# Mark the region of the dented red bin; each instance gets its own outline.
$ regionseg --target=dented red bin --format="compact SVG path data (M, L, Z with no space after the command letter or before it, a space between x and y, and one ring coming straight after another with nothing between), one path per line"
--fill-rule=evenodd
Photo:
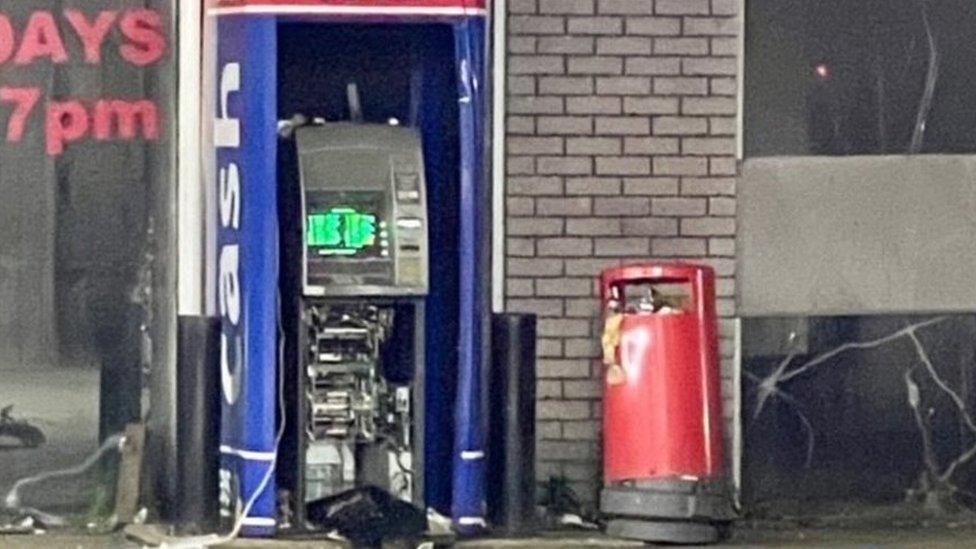
M678 263L664 263L627 266L603 271L600 281L604 316L604 489L601 495L601 510L611 518L608 533L648 541L695 543L717 541L722 526L732 517L724 451L720 363L718 349L714 272L710 267Z

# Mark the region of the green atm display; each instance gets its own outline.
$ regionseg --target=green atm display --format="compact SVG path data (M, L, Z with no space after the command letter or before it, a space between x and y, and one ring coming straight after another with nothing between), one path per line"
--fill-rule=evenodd
M312 213L307 216L307 243L309 247L317 249L319 254L328 255L355 256L370 249L376 245L378 228L377 223L377 216L366 212L362 212L350 207L337 207L325 212Z

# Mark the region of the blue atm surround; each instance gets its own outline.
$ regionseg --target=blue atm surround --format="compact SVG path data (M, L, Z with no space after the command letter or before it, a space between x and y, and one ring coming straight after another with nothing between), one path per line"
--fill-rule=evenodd
M477 527L484 516L484 369L489 290L489 247L490 197L485 160L487 156L486 45L484 17L475 17L439 22L374 24L281 19L270 15L219 15L217 53L218 84L233 64L239 64L239 89L216 98L218 116L240 121L239 146L217 148L217 171L235 163L240 183L240 217L237 223L219 223L217 258L230 246L237 246L237 289L241 307L236 323L227 313L222 318L228 360L223 368L224 416L221 432L223 505L230 507L261 491L244 524L244 535L273 536L276 510L274 481L261 485L274 458L277 417L278 291L279 263L277 187L280 148L275 130L277 121L298 112L325 116L330 120L347 120L345 86L351 80L359 85L366 122L382 122L392 117L421 129L427 168L430 235L430 293L426 301L426 338L425 491L427 504L451 515L461 529ZM228 279L218 277L218 294L228 291ZM242 341L240 362L233 341Z

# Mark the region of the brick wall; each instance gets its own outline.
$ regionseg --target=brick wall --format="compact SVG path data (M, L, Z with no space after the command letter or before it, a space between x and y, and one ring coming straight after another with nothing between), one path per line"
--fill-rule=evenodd
M724 373L730 374L733 343L734 285L736 79L738 42L737 0L508 0L507 203L506 307L510 311L539 314L538 375L538 477L541 482L553 475L568 477L583 498L593 498L599 485L600 378L599 319L595 277L602 269L625 262L678 258L706 262L717 270ZM732 383L722 383L727 402L731 402Z

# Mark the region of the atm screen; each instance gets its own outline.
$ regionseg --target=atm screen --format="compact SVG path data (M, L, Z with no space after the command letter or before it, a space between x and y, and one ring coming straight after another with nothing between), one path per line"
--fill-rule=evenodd
M382 195L371 193L330 193L308 206L306 221L307 232L306 237L307 246L315 255L339 258L379 258L388 256L388 249L382 204Z

